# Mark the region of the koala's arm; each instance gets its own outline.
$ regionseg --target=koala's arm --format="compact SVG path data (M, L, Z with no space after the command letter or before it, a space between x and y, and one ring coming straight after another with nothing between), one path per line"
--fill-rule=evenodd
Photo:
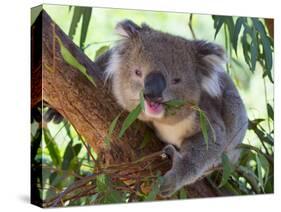
M194 183L197 180L210 168L219 164L221 155L224 150L226 141L225 127L223 121L211 123L216 135L216 140L217 141L213 142L213 136L210 132L209 135L208 150L202 133L200 132L189 138L185 139L179 151L177 151L173 145L169 145L164 148L164 152L171 158L173 163L172 167L164 176L164 180L160 188L160 194L163 196L169 196L180 188L185 185Z

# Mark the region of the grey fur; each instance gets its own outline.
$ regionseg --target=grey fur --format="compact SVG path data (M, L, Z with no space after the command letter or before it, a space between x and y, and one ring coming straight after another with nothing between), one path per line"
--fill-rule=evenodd
M175 115L166 114L161 117L152 117L143 112L138 118L153 125L159 137L168 144L163 151L173 159L172 168L164 176L164 181L160 188L160 195L169 196L185 185L191 184L200 178L213 167L221 164L221 154L225 151L233 162L238 160L240 152L235 147L243 140L247 127L248 120L243 102L231 79L224 71L223 64L226 58L223 48L216 44L204 41L193 41L152 29L146 24L139 26L131 21L126 20L117 24L117 32L121 33L123 39L111 49L105 77L112 80L112 89L117 102L126 110L131 111L139 102L139 93L144 87L144 79L146 75L154 71L159 71L164 75L167 82L167 87L163 93L164 102L174 99L186 100L196 104L205 111L216 134L216 142L212 141L213 137L209 128L209 146L207 150L200 127L198 114L193 110L187 107L179 109ZM181 82L175 86L170 82L175 78L180 78ZM136 77L134 72L138 68L142 73L142 77ZM165 129L172 129L170 134L179 133L169 137L165 133ZM173 145L179 149L178 151Z

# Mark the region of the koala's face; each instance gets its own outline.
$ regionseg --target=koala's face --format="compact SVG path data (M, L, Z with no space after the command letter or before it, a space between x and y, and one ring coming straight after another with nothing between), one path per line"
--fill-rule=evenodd
M140 101L140 93L143 92L145 100L145 110L139 118L147 121L158 120L170 122L186 117L191 111L186 107L181 108L176 114L169 115L165 108L165 102L172 100L184 100L191 103L198 103L200 98L202 87L201 83L205 75L211 77L211 73L198 70L203 69L207 65L198 61L198 50L195 48L204 42L198 43L184 39L179 37L153 30L144 24L141 28L130 21L126 21L117 25L117 31L125 38L113 49L106 72L112 78L113 90L114 95L120 105L124 108L130 111L136 107Z

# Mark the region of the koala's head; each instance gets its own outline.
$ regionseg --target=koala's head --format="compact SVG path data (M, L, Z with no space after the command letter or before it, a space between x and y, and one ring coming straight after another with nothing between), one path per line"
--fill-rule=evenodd
M125 109L130 111L138 105L140 100L140 92L143 92L145 100L145 111L141 114L140 118L147 121L158 120L167 121L178 120L185 117L191 111L185 107L172 116L165 112L165 102L176 99L184 100L197 104L203 91L207 93L211 96L215 98L221 95L221 91L218 73L222 68L221 64L225 61L225 55L223 49L219 46L215 44L202 41L192 41L155 30L143 23L140 27L128 19L117 24L116 31L122 38L111 51L108 65L105 72L107 78L112 79L113 92L115 97L120 105Z

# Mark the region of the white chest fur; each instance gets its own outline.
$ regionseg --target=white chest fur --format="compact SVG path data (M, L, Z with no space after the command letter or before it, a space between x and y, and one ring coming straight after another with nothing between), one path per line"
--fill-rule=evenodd
M178 147L180 147L182 143L183 139L193 134L195 126L194 119L194 115L190 115L190 116L175 124L171 125L161 123L157 122L153 122L153 124L156 129L158 135L163 141L174 145Z

